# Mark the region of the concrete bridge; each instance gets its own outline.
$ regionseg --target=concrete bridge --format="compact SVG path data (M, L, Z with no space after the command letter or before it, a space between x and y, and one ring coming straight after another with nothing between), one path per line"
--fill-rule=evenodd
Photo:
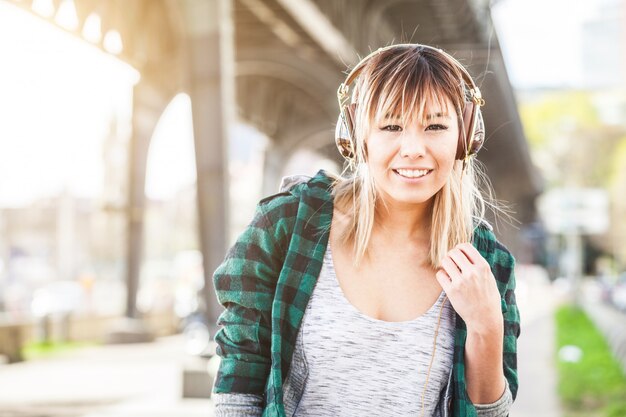
M220 310L213 293L211 274L223 258L227 245L228 205L227 132L237 118L251 124L272 139L265 158L264 193L273 192L277 187L285 161L298 149L309 149L340 162L332 137L338 111L335 93L346 69L371 50L392 43L405 41L429 44L445 49L466 65L481 88L487 103L484 112L487 134L486 147L478 156L485 164L498 198L512 203L522 227L535 219L534 199L541 189L540 179L533 168L497 38L494 34L488 0L73 0L3 0L23 8L131 64L142 76L134 91L133 116L127 207L127 316L137 317L136 298L143 242L146 164L152 134L164 110L175 95L183 91L191 97L196 155L199 231L206 281L205 289L213 321ZM521 247L520 234L515 228L505 226L498 231L504 242L516 252ZM62 24L55 17L63 6L69 9L68 18Z

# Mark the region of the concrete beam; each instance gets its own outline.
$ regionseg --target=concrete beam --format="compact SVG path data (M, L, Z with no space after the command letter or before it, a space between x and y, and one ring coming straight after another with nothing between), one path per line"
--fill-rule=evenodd
M298 32L292 28L285 22L262 0L239 0L242 4L246 6L250 12L270 29L275 36L288 46L295 49L305 50L306 53L313 54L310 46L305 44L303 39Z
M341 31L332 24L332 23L313 1L309 0L276 0L301 26L311 38L315 40L322 49L333 59L340 65L353 64L357 62L358 58L356 49L346 38Z
M243 61L239 60L237 64L237 77L262 77L279 80L290 84L295 88L303 91L309 96L311 101L332 119L337 116L338 108L337 100L334 97L333 85L324 85L325 83L319 80L313 78L304 72L298 70L292 66L282 64L278 62L262 61ZM253 99L254 92L249 89L245 92L247 96L246 99ZM258 108L261 112L268 109Z

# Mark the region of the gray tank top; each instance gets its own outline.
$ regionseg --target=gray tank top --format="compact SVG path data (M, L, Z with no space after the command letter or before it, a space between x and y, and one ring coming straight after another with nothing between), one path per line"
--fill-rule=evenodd
M375 319L360 312L344 296L334 270L331 251L328 244L319 278L304 315L298 335L291 367L284 386L285 392L284 404L287 416L309 417L397 416L419 416L421 411L421 399L433 349L434 336L441 305L446 295L442 292L433 306L424 314L410 321L390 322ZM454 339L454 311L446 298L442 313L435 355L424 400L425 416L435 415L441 391L445 390L452 367Z

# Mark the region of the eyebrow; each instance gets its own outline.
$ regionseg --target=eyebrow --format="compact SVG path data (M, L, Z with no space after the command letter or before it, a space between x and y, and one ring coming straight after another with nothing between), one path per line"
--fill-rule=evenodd
M445 119L449 119L451 118L449 114L447 113L437 112L439 113L430 114L426 116L426 120L438 119L441 118ZM396 120L402 118L398 115L396 115L392 116L388 114L384 116L384 120L392 119Z

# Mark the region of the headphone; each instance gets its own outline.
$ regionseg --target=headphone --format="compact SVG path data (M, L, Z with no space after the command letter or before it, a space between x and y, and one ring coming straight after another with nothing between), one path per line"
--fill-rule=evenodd
M442 50L430 46L419 44L397 44L380 48L366 56L351 70L346 79L338 88L337 93L340 112L335 131L335 142L341 155L350 162L355 160L354 145L354 132L356 108L357 103L349 103L349 86L357 77L363 69L366 63L374 56L394 48L403 47L419 47L420 51L427 50L440 54L444 59L458 68L461 72L463 81L470 87L466 93L465 106L462 111L463 123L459 133L456 160L463 160L465 165L471 156L476 155L483 145L485 137L484 121L480 108L485 104L480 91L463 65L450 55Z

